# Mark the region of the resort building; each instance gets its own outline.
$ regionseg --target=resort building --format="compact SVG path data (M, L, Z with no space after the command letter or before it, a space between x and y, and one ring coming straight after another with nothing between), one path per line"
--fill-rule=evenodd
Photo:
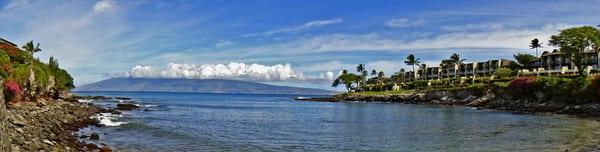
M578 73L578 69L571 61L569 57L564 57L564 53L556 49L550 52L544 51L540 57L538 61L534 61L530 64L532 65L530 69L522 69L519 74L526 75L530 74L547 76L556 75L575 75ZM584 52L589 60L589 61L586 65L585 69L588 74L598 70L598 53L592 51Z
M17 47L17 45L9 41L2 38L0 38L0 44L3 44L1 43L5 44L9 44L13 46Z
M445 67L441 67L433 66L435 67L430 67L426 65L421 65L421 68L417 70L416 74L411 71L405 72L404 76L406 81L414 81L415 79L422 80L436 80L446 78L472 78L473 76L480 77L492 76L492 75L497 69L509 66L513 61L505 59L497 59L481 62L464 63L459 65L452 65Z

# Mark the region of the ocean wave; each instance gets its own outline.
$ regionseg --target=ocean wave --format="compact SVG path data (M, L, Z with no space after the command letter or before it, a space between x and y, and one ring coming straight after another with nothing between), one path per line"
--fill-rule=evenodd
M115 121L119 118L123 116L121 115L114 115L110 113L101 113L94 116L93 116L90 118L98 120L100 124L111 127L118 126L129 123L127 122L121 122Z
M90 99L78 99L78 102L83 103L90 103L94 100Z
M157 107L157 105L147 104L142 106L147 108L151 107Z

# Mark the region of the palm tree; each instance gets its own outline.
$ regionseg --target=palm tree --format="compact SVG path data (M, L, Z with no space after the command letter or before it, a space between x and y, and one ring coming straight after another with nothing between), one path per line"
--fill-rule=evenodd
M360 89L360 87L366 80L367 74L368 76L366 68L367 67L363 64L359 64L356 68L356 70L359 74L359 78L355 80L357 84L357 88Z
M352 83L356 82L356 78L357 80L359 76L356 75L352 73L348 73L348 71L347 70L343 70L341 75L333 81L332 86L332 87L336 87L340 85L340 84L344 84L345 87L348 92L350 92L351 91L353 87L352 88Z
M529 45L529 46L531 49L535 49L536 51L536 58L538 55L538 48L542 48L543 47L541 42L536 38L532 40L531 41Z
M377 88L381 91L382 91L384 87L384 81L383 79L385 75L383 71L379 71L377 74L377 83L378 81Z
M404 82L405 78L404 79L405 69L403 68L402 67L399 71L401 78L402 82Z
M361 73L366 70L365 65L364 64L360 64L356 67L356 71L359 73Z
M25 50L25 51L29 53L30 57L30 61L28 64L29 71L30 73L28 82L28 86L27 84L30 93L34 93L33 90L35 87L34 80L35 82L35 77L33 69L33 61L34 63L33 55L34 53L42 51L39 47L40 44L34 45L33 41L29 41L21 48Z
M373 76L377 75L377 72L374 68L371 72L371 76Z
M466 59L461 58L459 54L455 53L450 56L450 60L454 65L455 63L455 66L459 67L460 70L460 65L463 64L463 63ZM459 76L458 75L456 68L455 69L455 76ZM466 68L465 69L466 71Z
M419 68L421 72L421 75L420 76L422 80L426 80L427 76L426 73L427 75L426 67L427 69L426 64L421 64Z
M440 68L442 68L444 70L447 77L448 78L449 78L449 74L448 67L449 66L452 64L450 60L446 59L444 60L442 60L440 64Z
M410 56L407 56L406 60L403 62L407 65L411 65L412 67L413 74L416 81L416 76L415 65L421 64L420 63L420 58L414 58L416 57L412 54L408 55Z

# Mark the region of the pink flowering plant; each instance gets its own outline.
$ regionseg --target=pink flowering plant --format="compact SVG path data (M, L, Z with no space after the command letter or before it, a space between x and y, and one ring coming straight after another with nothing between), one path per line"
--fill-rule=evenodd
M511 81L508 86L509 92L510 92L514 95L531 95L532 91L536 89L536 78L534 77L520 77Z
M4 86L5 92L9 100L9 101L17 99L21 96L22 92L22 91L19 85L16 81L12 80L5 80L4 82Z

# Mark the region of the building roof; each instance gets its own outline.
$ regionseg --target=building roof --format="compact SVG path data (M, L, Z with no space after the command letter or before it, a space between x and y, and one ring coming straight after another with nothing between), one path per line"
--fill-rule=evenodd
M0 43L6 43L12 45L16 47L17 45L11 42L0 37Z

